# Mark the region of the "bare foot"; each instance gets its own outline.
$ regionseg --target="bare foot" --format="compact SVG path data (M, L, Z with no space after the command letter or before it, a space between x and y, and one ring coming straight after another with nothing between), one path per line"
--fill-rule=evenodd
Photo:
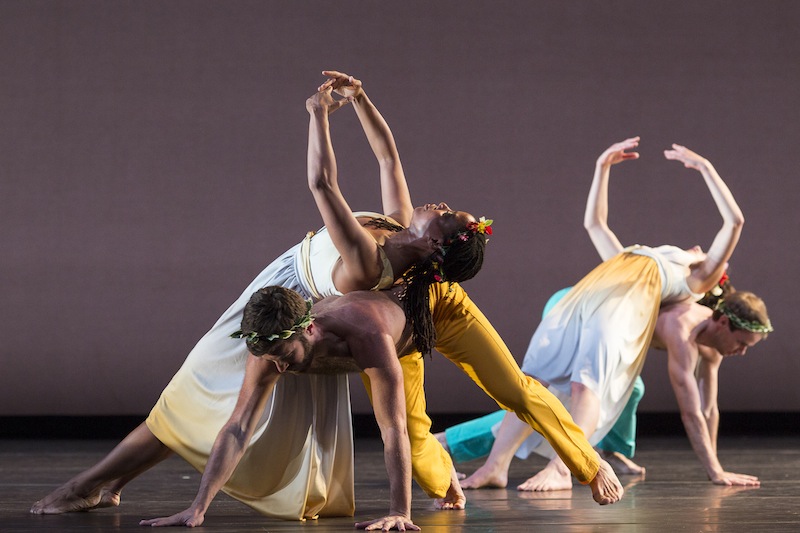
M92 493L85 495L81 495L73 483L67 483L33 505L29 511L33 514L58 514L72 512L87 511L97 507L107 507L119 504L119 494L115 494L116 498L115 504L114 493L98 490Z
M100 500L95 508L115 507L120 505L121 496L119 492L114 492L108 489L103 488L100 493Z
M496 471L485 464L461 482L461 487L465 489L476 489L484 487L505 488L508 482L507 475L507 471Z
M600 459L600 467L596 476L589 484L592 490L593 499L601 505L611 504L620 500L623 496L624 490L616 475L607 461Z
M572 481L570 472L564 467L563 469L558 467L552 460L546 467L517 487L518 491L533 491L538 492L547 491L572 490Z
M453 466L451 473L451 484L445 497L436 499L434 505L435 509L440 510L464 510L466 503L466 498L459 483L458 474Z
M646 473L646 469L632 461L632 460L617 452L613 452L602 450L598 450L600 456L610 464L617 475L640 475L644 477Z

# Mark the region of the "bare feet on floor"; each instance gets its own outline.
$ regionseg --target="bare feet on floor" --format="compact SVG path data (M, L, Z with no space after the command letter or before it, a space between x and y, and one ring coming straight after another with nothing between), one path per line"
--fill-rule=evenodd
M617 452L613 452L602 450L598 450L601 458L605 460L610 464L617 475L640 475L644 477L646 473L646 469L632 461L632 460Z
M507 471L497 471L485 464L461 482L461 487L465 489L476 489L484 487L499 488L505 488L508 482L507 475Z
M614 503L620 500L623 496L624 490L616 475L607 461L600 459L600 467L596 476L589 484L591 488L594 500L601 505L605 505Z
M44 498L33 505L29 511L33 514L56 514L85 511L98 508L118 506L120 502L120 494L101 488L89 494L81 494L76 488L74 484L68 483L54 491Z
M538 492L547 491L568 490L572 490L572 481L571 474L565 467L559 468L555 461L551 461L544 469L518 486L516 490Z

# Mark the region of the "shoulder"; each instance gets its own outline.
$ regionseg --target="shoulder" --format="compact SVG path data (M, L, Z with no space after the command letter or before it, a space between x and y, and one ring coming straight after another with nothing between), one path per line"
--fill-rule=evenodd
M329 320L335 321L344 334L355 335L384 334L393 332L398 324L405 325L405 316L403 311L388 291L353 291L334 299L321 309Z
M693 344L692 333L695 327L702 321L702 317L705 313L702 311L703 307L695 303L678 303L666 306L659 312L656 328L657 335L661 342L667 349L674 348L678 345Z
M684 303L677 303L662 307L658 315L657 327L662 330L670 331L683 328L687 326L689 321L689 315L692 304Z

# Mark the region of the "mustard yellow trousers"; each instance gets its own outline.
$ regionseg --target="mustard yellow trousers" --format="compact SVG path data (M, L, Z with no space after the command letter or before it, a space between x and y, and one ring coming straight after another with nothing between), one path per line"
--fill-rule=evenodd
M597 455L579 427L558 399L536 380L524 374L504 343L488 320L457 283L439 283L431 285L430 302L437 334L436 350L455 364L504 409L515 412L519 418L545 437L573 474L581 483L587 483L595 477L599 468ZM426 412L426 401L424 391L424 361L421 353L416 352L400 358L404 376L408 431L410 440L413 475L417 482L430 497L444 497L451 483L452 459L430 431L432 423ZM371 390L368 377L362 375L367 391Z

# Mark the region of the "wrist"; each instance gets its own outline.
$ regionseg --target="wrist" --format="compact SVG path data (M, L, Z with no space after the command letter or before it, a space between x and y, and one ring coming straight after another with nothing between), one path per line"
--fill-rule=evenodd
M316 124L318 128L327 129L329 124L329 112L325 109L314 109L309 111L311 124Z

